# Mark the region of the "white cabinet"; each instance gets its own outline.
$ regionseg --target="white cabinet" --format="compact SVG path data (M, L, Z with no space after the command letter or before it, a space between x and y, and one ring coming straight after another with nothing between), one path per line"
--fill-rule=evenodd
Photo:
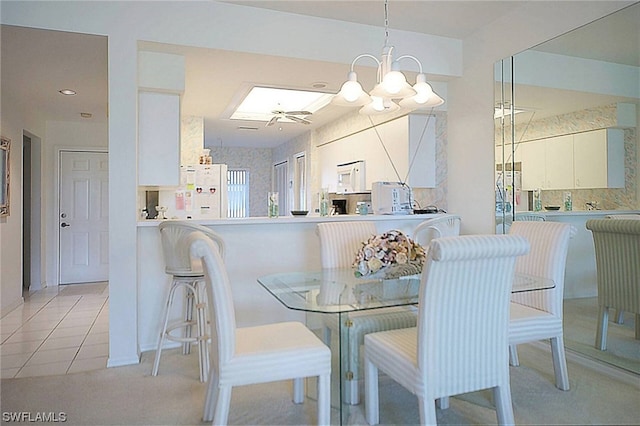
M411 114L376 126L318 146L319 164L321 171L321 186L329 188L329 192L335 192L337 184L337 165L355 161L364 161L366 170L365 174L366 190L371 190L372 181L406 181L411 187L426 188L436 187L435 134L435 116Z
M142 186L177 186L180 182L180 96L176 94L149 92L139 92L138 138L138 184Z
M527 142L520 144L519 148L522 167L522 190L532 190L538 188L546 190L613 188L623 188L625 184L624 161L624 131L620 129L603 129L592 131L560 136Z
M595 131L582 133L574 135L574 147L573 151L575 172L575 188L621 188L625 187L624 148L624 131L620 129L604 129Z
M522 190L533 190L539 188L544 188L546 181L545 171L546 151L546 146L544 141L533 141L531 142L521 143L518 149L520 151L522 178Z
M573 135L565 135L556 137L549 138L544 141L545 145L545 184L543 188L548 190L555 189L571 189L574 185L573 146Z

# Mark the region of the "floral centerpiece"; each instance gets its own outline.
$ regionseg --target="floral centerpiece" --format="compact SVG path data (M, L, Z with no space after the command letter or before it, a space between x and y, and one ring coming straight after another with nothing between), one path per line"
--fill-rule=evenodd
M355 273L356 277L381 277L389 279L420 273L426 257L424 248L412 240L399 230L392 230L379 235L373 236L366 241L358 252L353 265L356 269Z

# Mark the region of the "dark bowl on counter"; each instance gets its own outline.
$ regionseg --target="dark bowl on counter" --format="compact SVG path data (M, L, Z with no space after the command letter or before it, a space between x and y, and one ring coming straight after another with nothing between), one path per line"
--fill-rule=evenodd
M560 206L544 206L545 210L550 211L558 211L560 210Z
M294 216L306 216L308 213L308 211L306 210L294 210L290 213Z

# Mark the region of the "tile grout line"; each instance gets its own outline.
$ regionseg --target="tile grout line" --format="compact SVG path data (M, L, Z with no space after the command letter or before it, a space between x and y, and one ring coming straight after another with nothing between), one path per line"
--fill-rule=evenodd
M99 316L103 310L105 305L108 301L108 298L104 300L104 301L101 305L95 318L91 324L78 348L78 349L71 362L65 373L67 375L69 371L77 359L77 357L85 342L91 330L96 323L98 319ZM81 298L83 297L82 295Z

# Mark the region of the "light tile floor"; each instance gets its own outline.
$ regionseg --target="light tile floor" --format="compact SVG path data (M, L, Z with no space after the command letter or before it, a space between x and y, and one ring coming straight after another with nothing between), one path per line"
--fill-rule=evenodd
M108 342L108 284L103 282L60 286L47 288L25 295L25 303L0 319L0 356L1 378L14 378L50 375L58 375L106 368L109 347Z

